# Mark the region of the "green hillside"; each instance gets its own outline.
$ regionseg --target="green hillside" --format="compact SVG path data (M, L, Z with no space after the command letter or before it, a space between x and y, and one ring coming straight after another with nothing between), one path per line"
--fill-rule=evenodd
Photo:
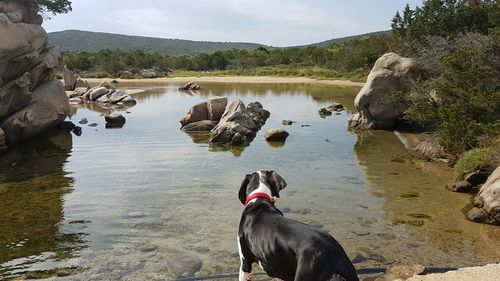
M356 35L345 37L333 39L328 40L316 43L306 45L294 46L295 47L299 47L299 48L312 46L321 47L328 47L332 45L333 44L339 44L354 40L363 39L373 36L389 34L393 31L387 30L389 31L382 31L374 32L358 35Z
M83 51L90 52L96 52L103 49L119 50L140 50L150 53L156 52L165 55L180 55L187 54L210 53L222 50L233 49L253 50L263 45L252 43L230 42L214 42L196 41L176 39L169 39L121 35L117 34L72 30L49 33L49 40L55 45L59 46L65 51L79 52Z
M176 39L168 39L114 34L74 30L68 30L64 31L49 33L49 40L54 44L60 47L65 51L76 52L96 52L105 49L130 51L131 50L141 50L148 53L158 53L164 55L178 55L208 53L229 49L254 50L261 46L268 47L257 43L229 42L218 42L196 41ZM334 39L308 45L296 46L300 48L310 46L327 47L335 43L339 44L353 40L365 38L375 35L385 34L391 31L376 32Z

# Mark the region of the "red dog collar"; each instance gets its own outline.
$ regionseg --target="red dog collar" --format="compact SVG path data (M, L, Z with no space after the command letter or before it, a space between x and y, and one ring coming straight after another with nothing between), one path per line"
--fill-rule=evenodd
M249 204L251 200L258 198L263 198L270 202L271 203L273 203L273 201L271 197L268 194L259 192L258 193L254 193L249 196L246 200L245 203L245 207Z

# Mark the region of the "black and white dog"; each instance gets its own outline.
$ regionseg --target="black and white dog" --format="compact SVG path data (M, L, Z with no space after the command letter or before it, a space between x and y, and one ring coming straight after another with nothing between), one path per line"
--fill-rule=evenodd
M258 263L266 272L269 276L287 281L359 281L354 267L340 244L330 235L324 231L296 221L284 218L282 212L274 206L274 202L279 196L279 192L287 186L286 182L280 175L273 171L261 171L246 175L241 185L239 192L239 199L245 206L240 222L237 240L241 263L239 281L251 280L252 263Z

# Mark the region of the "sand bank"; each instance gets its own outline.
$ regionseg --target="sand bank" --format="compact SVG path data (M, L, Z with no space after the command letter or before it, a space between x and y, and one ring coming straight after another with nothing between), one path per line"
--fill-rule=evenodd
M258 76L207 76L205 77L173 77L150 79L115 79L120 82L133 83L157 83L180 82L185 82L194 81L195 83L204 82L236 83L279 83L302 84L319 84L345 86L354 86L361 87L365 84L362 82L355 82L347 80L320 80L303 77L280 77ZM112 78L88 78L87 80L92 83L107 80L112 80Z

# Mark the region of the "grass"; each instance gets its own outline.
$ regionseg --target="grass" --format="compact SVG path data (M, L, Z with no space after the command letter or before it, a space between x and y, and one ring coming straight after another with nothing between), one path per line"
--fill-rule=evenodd
M262 67L260 68L211 71L204 72L194 71L174 71L168 74L172 77L194 77L217 76L260 76L283 77L304 77L321 80L349 80L355 82L365 82L368 74L366 71L360 70L348 73L342 73L334 70L323 68L293 68L271 67Z
M486 147L478 148L473 149L466 152L459 158L454 168L454 173L456 177L460 176L465 173L479 169L493 170L500 165L500 139L497 138L492 144Z

